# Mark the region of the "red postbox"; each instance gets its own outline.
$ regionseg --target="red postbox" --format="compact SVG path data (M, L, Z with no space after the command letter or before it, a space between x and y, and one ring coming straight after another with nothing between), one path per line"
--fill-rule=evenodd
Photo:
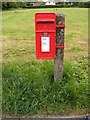
M49 13L36 13L35 16L35 29L36 45L36 58L39 59L51 59L55 58L55 41L56 25L56 15L55 13L51 13L47 12Z

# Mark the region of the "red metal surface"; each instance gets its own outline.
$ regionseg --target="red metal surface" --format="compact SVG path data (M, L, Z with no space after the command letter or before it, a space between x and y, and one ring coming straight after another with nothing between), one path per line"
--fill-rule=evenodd
M50 12L46 13L36 13L35 16L35 31L36 45L36 58L39 59L54 59L55 57L55 40L56 26L56 14L54 13L50 13L52 12L48 13ZM41 43L42 45L41 41L42 43L42 37L43 37L45 36L49 37L50 46L48 47L50 47L49 52L42 52L41 47L42 47ZM46 36L45 34L46 32Z
M65 28L65 24L61 25L56 25L56 28Z
M57 49L64 49L64 46L56 46Z

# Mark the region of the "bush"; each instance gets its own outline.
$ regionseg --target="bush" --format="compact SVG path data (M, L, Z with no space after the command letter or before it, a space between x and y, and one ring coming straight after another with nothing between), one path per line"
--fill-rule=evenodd
M2 2L2 9L16 8L21 8L19 7L24 8L34 8L32 9L37 8L61 8L66 7L64 8L69 7L75 7L88 8L90 7L90 1L88 2L73 2L72 4L70 3L61 3L63 4L59 3L61 4L51 5L46 5L42 4L39 6L33 6L33 4L29 2Z
M32 9L37 8L57 8L68 7L72 7L72 5L68 4L57 4L55 5L46 5L34 6L29 6L26 8L34 8Z
M2 9L6 9L15 8L25 7L26 9L27 5L26 2L2 2Z
M73 3L73 7L77 7L84 8L90 8L90 1L88 2L75 2Z
M31 61L27 62L17 62L5 64L3 66L3 76L2 74L3 80L3 84L2 82L3 88L3 102L2 100L3 113L19 115L22 114L36 114L41 112L50 113L59 113L59 114L66 111L66 110L70 111L75 109L79 109L88 108L88 96L87 98L88 92L88 82L83 72L77 65L66 62L64 64L64 76L62 80L54 82L53 80L54 76L54 65L52 61L46 61L40 62L34 61Z

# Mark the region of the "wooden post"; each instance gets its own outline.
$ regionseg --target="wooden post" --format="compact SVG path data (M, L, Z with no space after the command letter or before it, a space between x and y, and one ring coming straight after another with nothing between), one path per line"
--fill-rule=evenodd
M63 68L64 54L64 49L60 48L56 48L56 56L54 62L54 81L59 80L63 78ZM64 46L64 30L65 32L64 28L65 27L56 27L56 46ZM59 25L65 25L65 15L63 14L56 14L56 26Z

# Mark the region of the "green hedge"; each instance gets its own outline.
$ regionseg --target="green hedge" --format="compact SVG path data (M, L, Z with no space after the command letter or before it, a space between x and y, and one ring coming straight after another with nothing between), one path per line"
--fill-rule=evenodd
M86 8L90 8L90 2L82 2L78 3L80 2L76 2L74 3L70 4L72 3L65 3L53 5L47 5L33 6L29 6L26 8L62 8L71 7L75 7Z
M84 8L90 8L90 1L88 2L77 2L73 3L73 7L77 7Z
M90 2L75 2L71 4L72 3L62 3L54 5L43 5L43 4L39 6L33 6L33 4L32 3L24 2L2 2L2 9L6 9L15 8L23 7L21 8L34 8L32 9L37 8L60 8L73 7L87 8L90 8Z
M26 2L2 2L2 9L7 9L14 8L25 7L26 9L27 5Z
M26 8L58 8L69 7L73 7L73 5L67 4L58 4L56 5L46 5L34 6L30 6Z

